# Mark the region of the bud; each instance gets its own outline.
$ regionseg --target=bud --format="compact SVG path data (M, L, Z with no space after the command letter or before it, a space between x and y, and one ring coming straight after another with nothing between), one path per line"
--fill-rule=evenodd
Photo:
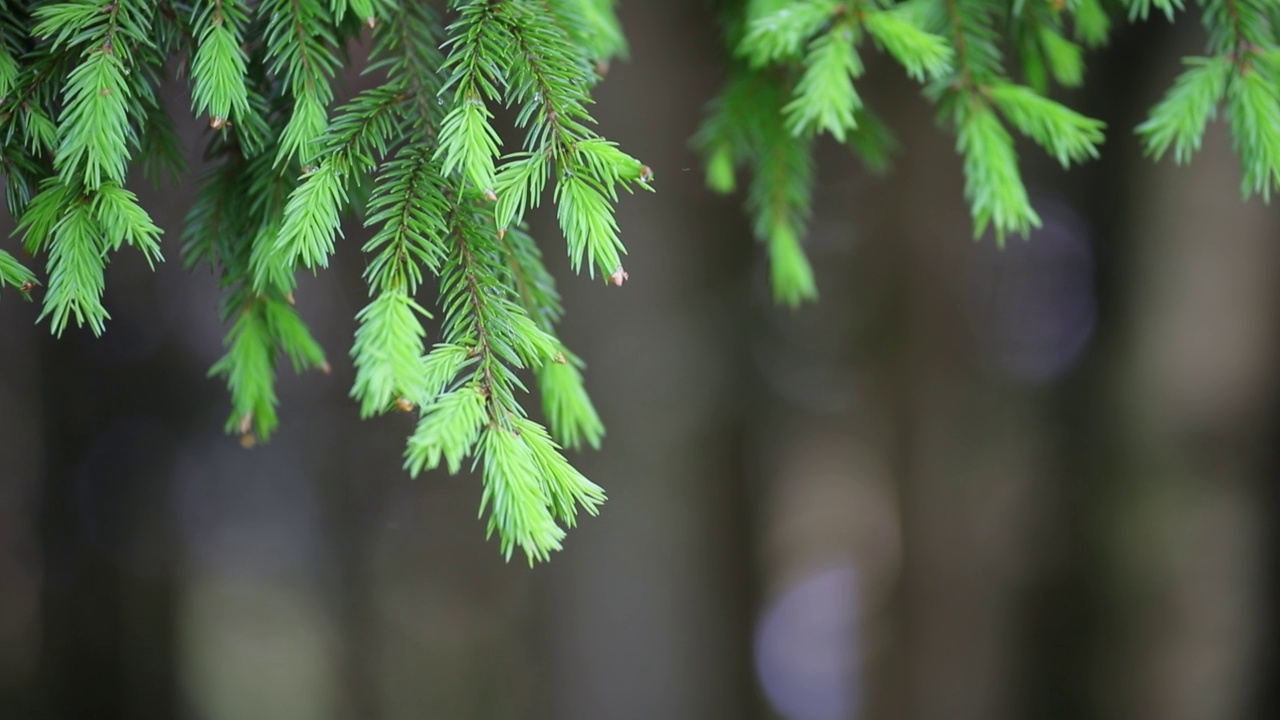
M629 275L621 265L609 276L609 282L616 286L620 287L629 279Z
M251 437L251 433L253 426L253 412L248 412L243 415L239 421L238 430L242 435Z
M399 411L407 413L412 412L416 407L415 403L404 397L400 397L395 402L395 406Z
M498 198L496 194L492 189L487 188L482 192L485 199L491 202L496 202Z
M210 119L210 124L211 128L218 130L222 129L227 123L227 118L220 116L212 116Z
M240 444L243 449L251 449L256 446L256 437L252 434L245 434L240 436Z

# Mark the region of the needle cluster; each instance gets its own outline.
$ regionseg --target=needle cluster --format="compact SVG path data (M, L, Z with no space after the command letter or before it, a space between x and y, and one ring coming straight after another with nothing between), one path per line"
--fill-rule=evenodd
M1170 20L1186 9L1182 0L1124 0L1112 7L1100 0L739 0L722 4L726 43L734 64L722 94L711 103L697 140L705 155L709 187L731 193L740 168L750 172L747 206L755 221L755 234L769 249L775 298L792 306L817 296L813 275L800 244L808 220L813 186L813 138L821 133L850 148L874 170L884 169L895 147L892 135L857 92L867 52L883 51L919 83L937 109L938 122L955 134L976 238L990 231L1001 245L1010 233L1025 236L1041 223L1023 182L1014 137L1026 137L1066 168L1099 156L1106 126L1053 98L1055 88L1075 88L1085 82L1084 50L1107 43L1113 28L1112 11L1135 22L1155 13ZM1172 149L1176 162L1186 162L1198 147L1207 122L1224 112L1243 166L1243 191L1268 197L1280 184L1280 6L1271 0L1200 0L1208 55L1186 59L1188 68L1137 131L1148 154L1158 158Z
M359 312L350 355L356 373L351 393L363 417L403 410L419 417L404 454L408 472L475 467L483 474L482 512L508 558L518 549L532 562L556 550L581 511L595 514L605 494L566 461L563 447L599 446L604 428L584 387L583 364L555 334L563 308L537 242L526 231L522 215L549 195L556 206L572 266L620 285L623 249L613 211L620 190L649 189L650 170L597 133L589 96L610 59L626 50L611 2L604 0L453 0L444 7L398 0L82 0L25 2L0 1L0 133L8 203L29 254L46 259L43 278L0 249L0 284L28 296L44 281L43 314L57 335L73 324L103 333L109 315L103 301L107 263L124 245L159 263L161 232L127 186L134 165L156 175L182 171L173 113L162 109L159 84L174 65L191 85L192 106L185 116L207 124L207 166L181 236L186 265L210 267L223 287L222 313L229 326L225 354L210 370L226 381L232 405L226 428L249 445L268 440L279 424L276 378L282 363L328 371L329 361L298 312L294 293L298 271L326 268L352 216L372 231L364 247L368 301ZM338 78L357 44L369 48L369 88L349 96ZM501 128L492 111L499 106L513 108L514 125ZM530 389L535 382L545 422L528 411ZM427 330L431 316L439 315L439 330Z

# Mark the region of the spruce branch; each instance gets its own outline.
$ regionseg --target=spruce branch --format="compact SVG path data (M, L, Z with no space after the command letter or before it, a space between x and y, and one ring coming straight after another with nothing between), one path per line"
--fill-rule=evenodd
M919 82L924 82L928 78L937 78L949 72L953 54L951 47L942 36L929 32L921 27L923 21L919 6L908 3L891 10L866 12L861 15L862 24L870 35L896 60L906 68L908 75Z
M545 362L535 368L544 412L554 439L565 447L579 450L584 442L597 449L604 435L604 426L586 390L582 371L586 364L561 343L557 352L550 362ZM510 284L516 289L520 305L542 330L555 337L555 324L564 313L554 279L543 264L540 250L533 238L521 228L512 228L509 232L499 234L498 243L505 259Z
M371 256L365 275L373 300L357 316L359 326L351 352L357 377L350 394L360 401L362 417L385 411L398 401L420 406L432 400L421 363L425 330L420 319L430 314L413 299L426 269L438 275L445 253L443 242L446 231L443 220L448 207L438 165L430 160L429 150L423 145L408 145L386 166L371 197L367 224L381 226L362 249Z
M794 135L812 135L819 131L828 132L840 142L845 142L847 131L856 128L855 112L863 106L853 81L863 74L863 64L856 50L855 27L851 22L841 21L829 32L822 34L810 43L803 61L804 69L794 91L794 97L783 109L789 131Z
M504 7L502 15L515 45L506 73L508 77L507 103L519 106L516 127L528 128L524 145L525 154L513 156L510 164L523 163L513 174L524 179L519 185L503 178L503 191L517 193L518 200L505 207L521 209L499 218L501 228L520 220L523 209L536 204L551 171L557 177L554 195L572 266L579 273L585 259L591 277L599 267L604 278L622 278L621 255L627 251L619 239L612 203L617 201L617 189L635 186L650 190L651 171L636 159L626 155L589 128L596 123L585 108L591 101L587 90L597 79L589 58L571 39L544 5L513 3ZM547 161L530 159L541 154Z
M1129 20L1133 21L1138 19L1147 20L1153 8L1164 14L1167 20L1172 22L1175 12L1183 10L1184 6L1183 0L1123 0L1123 4L1128 7Z
M1280 101L1276 89L1280 84L1280 44L1273 22L1274 5L1264 0L1203 0L1203 21L1208 33L1208 57L1183 59L1187 67L1137 130L1147 154L1158 159L1173 147L1175 163L1186 163L1199 147L1203 133L1222 105L1243 170L1242 193L1247 197L1257 192L1268 202L1273 189L1280 188Z
M1051 80L1065 87L1078 87L1083 81L1084 68L1082 48L1065 36L1063 25L1067 5L1056 0L1017 0L1010 9L1011 43L1016 52L1026 84L1040 94L1048 94ZM1085 33L1096 33L1096 29L1086 27Z
M1143 140L1146 153L1159 160L1172 146L1175 163L1186 164L1199 148L1206 125L1215 117L1232 73L1231 61L1225 57L1211 58L1187 58L1182 61L1189 67L1179 76L1173 86L1151 112L1149 118L1137 127L1137 132Z
M0 249L0 289L7 285L19 291L25 299L30 299L30 291L36 286L36 277L32 272L6 251Z
M552 202L571 268L618 285L628 278L616 206L624 190L651 189L652 170L605 137L591 113L594 89L627 46L612 0L448 0L443 18L427 3L392 0L0 0L0 164L7 204L31 263L0 247L0 294L39 295L40 317L59 336L71 323L101 333L110 315L104 301L108 260L128 245L152 265L162 259L161 231L125 183L134 168L156 183L185 174L179 129L195 120L206 126L205 165L180 238L184 264L208 267L221 288L220 315L227 324L225 352L209 372L225 381L231 399L227 430L248 445L271 438L279 423L278 372L329 368L296 303L297 272L327 267L352 215L373 232L362 249L368 292L349 351L356 378L349 392L363 417L395 410L418 413L403 456L408 472L480 470L480 512L508 558L518 549L533 563L559 548L580 512L596 513L605 494L567 462L563 448L598 447L605 429L584 384L583 363L556 334L565 308L524 216L543 202ZM752 234L765 248L775 300L793 307L818 295L813 269L804 253L821 134L849 148L873 171L886 169L896 143L858 91L872 52L882 52L925 88L962 159L965 193L977 232L1025 233L1040 222L1022 180L1013 134L1020 132L1065 167L1098 156L1104 125L1053 99L1053 89L1084 83L1084 50L1107 43L1113 26L1104 0L743 0L723 4L729 79L696 135L712 190L733 193L741 178ZM1136 131L1148 155L1189 162L1209 122L1223 116L1242 164L1242 194L1269 197L1280 185L1280 10L1274 0L1199 0L1206 44ZM1181 0L1121 0L1130 20L1195 10ZM342 94L335 78L367 46L366 90ZM162 102L169 69L193 94L186 112ZM537 419L527 409L534 383L542 408ZM511 111L512 127L501 127L499 105Z
M501 140L491 123L493 116L486 103L498 100L501 96L499 89L506 81L497 59L505 56L511 41L505 25L497 17L503 8L503 3L487 0L457 3L460 18L447 28L448 37L444 45L449 52L443 69L450 73L441 90L443 94L452 89L453 99L440 126L440 145L435 157L442 161L445 175L458 170L480 192L493 192L496 161Z
M1074 38L1088 48L1096 48L1105 44L1110 35L1111 29L1111 20L1101 0L1068 0L1067 7L1072 14Z
M145 125L146 109L154 102L149 65L159 61L149 50L153 4L136 0L118 0L105 4L83 0L42 5L34 10L32 35L44 41L48 52L74 63L63 84L55 138L50 134L27 103L40 90L34 82L16 107L26 110L26 121L35 141L27 148L32 154L55 145L52 162L56 177L48 177L20 220L29 250L48 249L48 290L40 318L50 317L53 332L60 336L71 320L101 335L109 316L102 302L107 253L128 244L142 251L150 264L161 258L157 239L161 231L138 204L136 196L122 188L132 153L140 145L135 125ZM37 79L61 64L46 60ZM144 79L140 84L127 80L131 73Z
M570 466L544 427L528 418L516 395L525 388L515 371L556 361L561 353L559 342L528 315L503 282L506 254L493 226L492 209L471 194L452 202L448 225L447 256L441 270L441 306L444 312L443 343L426 356L426 389L433 392L421 405L419 424L408 444L405 467L413 474L446 464L452 472L460 469L463 458L473 454L482 459L484 486L480 512L490 511L489 532L498 534L502 551L508 558L518 546L532 563L559 549L565 531L556 521L572 526L579 506L592 514L604 499L603 492Z
M991 228L999 245L1010 231L1025 236L1041 223L1023 183L1013 139L994 112L997 108L1010 124L1052 154L1063 166L1097 156L1104 123L1084 116L1030 88L1012 82L1005 71L996 28L1002 9L991 0L934 0L933 16L950 31L955 52L955 70L931 85L927 93L938 103L940 118L956 129L957 150L963 157L966 196L974 222L975 238ZM1055 61L1046 46L1038 45L1023 55L1024 66L1042 67L1045 62L1060 65L1053 73L1070 81L1077 72L1073 59ZM1049 31L1056 37L1056 19L1049 23L1029 10L1021 11L1025 27L1032 27L1041 41ZM1047 89L1047 79L1036 80L1032 80Z
M242 47L244 43L244 28L248 19L247 10L239 0L204 0L193 22L196 39L196 50L191 67L193 107L197 115L208 113L210 126L216 130L223 128L229 122L243 123L251 111L247 81L248 57Z
M331 48L338 44L338 34L328 7L320 0L265 0L258 6L257 20L265 26L266 58L270 71L282 79L293 100L292 115L279 137L276 165L295 159L305 164L310 162L320 150L319 141L327 126L327 107L334 97L330 81L335 74L339 63Z
M813 181L812 137L793 134L783 118L788 89L772 74L739 66L695 139L709 158L708 175L713 187L727 192L735 186L734 167L746 164L753 170L746 201L756 239L765 244L770 263L771 285L775 300L793 307L818 296L812 269L801 247L810 211Z

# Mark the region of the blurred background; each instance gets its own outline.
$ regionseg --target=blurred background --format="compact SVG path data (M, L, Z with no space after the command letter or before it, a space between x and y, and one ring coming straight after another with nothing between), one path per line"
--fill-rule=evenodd
M412 482L400 468L409 415L358 422L347 354L362 291L361 231L351 226L332 270L303 280L297 304L330 354L333 375L281 376L283 429L270 445L247 450L221 430L229 407L222 385L204 374L222 352L213 276L181 269L178 238L192 186L164 188L143 198L166 233L167 262L153 275L135 253L121 252L109 266L108 333L51 339L34 306L5 295L0 322L0 719L157 718L204 720L474 719L637 720L1002 720L1027 719L1225 720L1280 717L1276 687L1279 472L1280 208L1241 200L1238 166L1222 124L1213 124L1192 167L1144 161L1131 131L1204 39L1194 16L1121 30L1109 50L1091 55L1086 89L1064 99L1110 125L1104 159L1064 173L1034 148L1023 148L1027 180L1045 224L1028 242L972 242L953 138L937 128L918 88L884 60L872 62L860 91L897 132L903 148L891 174L871 176L841 147L824 145L810 243L822 299L793 313L770 305L761 255L737 199L710 195L689 140L726 73L711 11L701 1L622 2L633 56L613 66L595 107L605 135L656 169L658 193L624 198L619 211L631 281L619 290L568 273L553 216L533 218L570 309L562 334L589 363L588 384L610 432L603 450L573 458L611 497L600 518L586 520L548 566L505 563L478 520L479 478L434 474ZM193 159L202 147L200 122L187 125ZM175 89L171 109L190 107L185 91Z

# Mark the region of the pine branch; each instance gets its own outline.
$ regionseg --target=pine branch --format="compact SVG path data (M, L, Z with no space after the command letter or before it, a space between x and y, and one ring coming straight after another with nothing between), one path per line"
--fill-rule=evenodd
M227 432L238 432L246 446L269 440L279 422L276 408L279 402L274 389L278 353L283 350L298 372L309 367L327 368L323 352L291 305L282 299L258 296L248 300L236 315L235 323L227 337L227 354L211 367L208 375L225 375L231 395L233 411L226 425Z
M1174 13L1183 9L1184 5L1182 0L1123 0L1123 4L1129 8L1129 20L1133 21L1138 19L1147 20L1153 8L1164 14L1167 20L1173 21Z
M440 97L445 61L439 50L441 39L437 17L426 3L398 3L391 9L389 18L377 26L374 33L374 47L366 73L385 69L386 80L407 95L407 102L400 106L398 134L407 143L422 142L435 136L444 112L444 101Z
M270 438L279 424L276 377L283 364L328 371L328 364L294 304L297 271L328 266L348 215L361 216L374 233L363 248L368 296L349 352L356 372L351 392L363 417L396 409L419 414L404 455L407 471L482 469L480 510L508 558L518 548L532 563L558 548L581 510L595 514L605 494L566 461L561 447L598 446L605 430L584 385L582 362L555 333L564 309L538 244L526 231L524 215L550 196L572 268L620 285L627 277L616 207L621 190L650 189L653 171L603 136L590 112L593 90L626 46L612 0L449 0L447 29L428 3L393 0L0 0L0 174L24 249L44 265L40 274L0 248L0 292L26 296L43 281L40 316L59 335L73 323L100 334L110 316L103 300L108 260L127 244L153 265L161 259L160 231L124 183L135 167L154 182L184 174L179 128L190 118L171 115L161 99L168 68L190 84L192 114L208 123L204 173L182 235L184 263L209 266L221 289L227 351L209 371L225 380L232 401L226 428L248 445ZM802 249L811 214L817 135L829 134L878 171L888 166L894 138L858 94L867 52L882 51L921 84L956 137L976 233L1026 233L1039 222L1022 181L1012 130L1026 136L1065 167L1098 156L1104 126L1049 97L1053 85L1075 87L1084 81L1083 50L1106 43L1112 26L1103 0L738 0L721 4L730 79L696 136L712 190L733 192L743 170L753 235L766 247L775 299L792 307L817 295L814 273ZM1242 193L1269 197L1280 184L1280 8L1273 0L1200 0L1207 44L1137 130L1148 155L1189 162L1208 123L1223 114L1242 162ZM379 74L370 87L339 103L333 82L367 32L372 44L365 71ZM1131 19L1184 10L1184 0L1122 0ZM525 411L530 382L537 382L545 425ZM498 128L494 102L513 110L513 128ZM418 296L437 281L437 303Z
M245 122L251 110L248 88L248 57L242 47L244 43L244 28L248 20L248 13L241 0L203 0L193 22L196 39L196 50L191 66L193 107L197 115L208 113L210 117L209 124L215 130L222 129L229 122Z
M362 417L386 411L395 403L411 406L422 405L433 399L421 363L425 331L420 319L430 314L413 300L425 268L438 275L446 251L443 239L447 232L443 219L449 210L437 164L432 163L426 146L408 145L385 167L371 201L368 223L382 225L363 249L372 256L364 274L374 300L357 316L359 326L351 352L357 372L351 395L360 401Z
M619 285L625 277L620 257L626 251L619 238L612 203L617 201L617 188L631 189L632 185L647 189L653 172L590 129L594 122L585 107L590 101L586 88L594 84L596 76L586 56L556 24L555 17L537 5L506 4L499 15L515 45L506 69L508 103L519 106L516 127L528 128L523 152L511 155L496 179L499 227L504 229L520 221L526 208L537 205L550 173L557 178L554 195L572 266L577 273L585 262L592 277L599 267L602 276Z
M1111 21L1100 0L1069 0L1067 6L1072 13L1074 37L1088 48L1095 48L1104 45L1109 37L1111 30Z
M711 160L708 165L709 182L715 190L730 191L735 185L734 166L745 163L753 169L747 200L747 208L752 217L755 238L765 244L770 260L771 283L775 300L794 307L804 301L816 298L817 291L811 267L801 248L810 210L813 180L811 137L794 135L786 126L783 115L787 91L777 79L765 73L739 67L695 139Z
M1228 57L1212 58L1186 58L1183 63L1190 68L1182 73L1160 103L1151 112L1148 119L1137 127L1137 132L1143 139L1146 153L1159 160L1172 146L1176 164L1186 164L1200 147L1202 137L1207 124L1214 119L1232 73L1232 65Z
M33 153L53 146L53 166L57 176L48 178L19 221L29 250L47 249L48 290L40 318L50 317L53 332L60 336L71 320L101 335L109 316L102 302L107 253L128 244L142 251L150 264L161 259L158 244L159 231L133 194L121 188L131 159L130 149L140 145L135 124L145 125L147 108L154 103L150 65L159 59L147 50L153 45L150 34L153 5L137 0L119 0L105 5L81 0L40 6L34 11L32 35L47 41L47 53L79 58L65 79L55 139L27 102L39 89L33 85L15 107L26 110L26 123L35 138L28 150ZM45 75L61 64L46 58L39 73ZM133 84L126 79L133 72L145 80Z
M604 426L586 390L582 370L585 364L561 343L555 357L535 368L544 411L555 440L567 448L580 449L583 442L597 449L604 435ZM555 324L564 313L554 279L543 264L540 252L532 237L518 227L498 235L498 243L506 260L509 282L515 289L521 306L542 330L555 337Z
M1084 66L1081 47L1065 37L1063 30L1063 4L1058 0L1017 0L1010 11L1012 43L1016 48L1025 82L1039 94L1049 93L1051 80L1065 87L1078 87L1083 81Z
M1025 236L1041 223L1031 204L1021 176L1013 139L993 111L997 108L1014 127L1050 152L1064 166L1097 156L1097 147L1103 140L1103 123L1083 116L1029 88L1013 84L1003 70L995 25L1001 9L991 0L936 0L934 14L949 29L955 50L956 70L931 86L929 93L938 102L940 115L957 130L957 149L964 159L965 193L974 220L975 238L991 227L1000 245L1011 231Z
M450 51L442 69L451 74L442 87L441 94L453 89L453 99L440 126L440 144L435 158L442 161L445 175L460 171L476 190L492 194L501 139L491 123L493 116L485 103L500 98L499 88L506 82L495 60L505 55L510 39L505 26L496 17L503 3L480 0L460 4L460 18L447 29L448 37L444 46Z
M320 139L327 127L327 107L334 97L330 82L336 71L339 61L329 48L337 44L337 33L328 9L321 0L265 0L258 6L257 19L265 25L266 56L271 72L282 78L294 102L290 119L279 137L276 165L295 159L304 164L311 162L320 149Z
M18 290L26 299L30 300L30 291L36 286L36 279L34 274L6 251L0 249L0 289L7 285Z
M340 221L347 204L350 185L369 173L376 165L376 159L385 155L396 127L395 118L397 106L409 97L396 86L390 84L365 91L337 111L334 123L320 142L327 146L317 165L305 168L300 182L292 192L286 205L280 231L273 242L272 252L282 257L277 262L314 269L328 266L329 257L333 254L335 238L341 234Z
M594 515L604 493L570 466L543 427L529 419L515 395L523 386L514 371L556 361L560 346L556 339L538 327L502 284L504 255L493 228L492 213L473 199L454 203L450 212L448 255L442 268L441 305L444 312L444 342L425 357L427 388L439 392L422 405L420 422L408 445L406 467L414 474L447 463L451 472L459 470L463 458L474 453L483 458L484 491L480 513L490 510L489 531L499 535L502 551L508 558L518 546L532 563L559 548L565 532L556 521L572 526L579 506Z
M1147 154L1158 159L1173 147L1175 163L1186 163L1199 148L1205 127L1217 115L1220 105L1225 105L1225 113L1243 169L1242 192L1246 198L1255 192L1269 202L1272 190L1280 187L1280 99L1275 91L1280 84L1280 46L1269 13L1275 10L1266 0L1204 0L1204 23L1208 32L1209 57L1184 59L1187 68L1137 130Z

